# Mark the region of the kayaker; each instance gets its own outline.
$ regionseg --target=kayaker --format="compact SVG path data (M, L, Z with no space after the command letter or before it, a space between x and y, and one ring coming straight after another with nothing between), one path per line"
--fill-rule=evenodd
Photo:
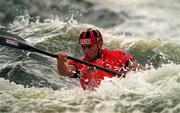
M127 51L121 50L109 50L105 48L102 48L103 44L103 38L99 30L97 29L92 29L92 28L84 31L80 34L79 39L79 44L84 52L84 56L80 57L80 59L89 62L103 67L111 70L116 71L124 75L129 71L134 71L142 69L144 70L144 67L136 62L133 58L131 54L130 55ZM93 90L100 85L101 81L106 77L114 77L116 76L105 72L83 64L74 61L68 60L67 59L67 53L61 51L57 53L58 57L57 62L57 67L59 74L63 76L67 76L77 78L75 77L80 77L80 82L81 86L84 90L88 89L89 90Z

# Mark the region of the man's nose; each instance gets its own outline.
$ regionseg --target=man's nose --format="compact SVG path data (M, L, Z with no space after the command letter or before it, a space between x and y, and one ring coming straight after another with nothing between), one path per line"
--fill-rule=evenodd
M91 48L85 47L83 49L85 53L88 53L90 49Z

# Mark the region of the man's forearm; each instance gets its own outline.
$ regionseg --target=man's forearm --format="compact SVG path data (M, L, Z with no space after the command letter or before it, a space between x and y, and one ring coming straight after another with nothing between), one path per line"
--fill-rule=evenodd
M72 75L72 71L69 69L68 65L64 62L58 62L57 67L59 74L63 76L71 76Z

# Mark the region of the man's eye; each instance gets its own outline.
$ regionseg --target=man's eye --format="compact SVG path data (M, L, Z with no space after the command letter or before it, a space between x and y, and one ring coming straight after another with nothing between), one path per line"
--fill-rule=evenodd
M91 45L87 45L85 46L80 46L83 48L91 48Z
M90 45L86 46L89 48L92 46Z

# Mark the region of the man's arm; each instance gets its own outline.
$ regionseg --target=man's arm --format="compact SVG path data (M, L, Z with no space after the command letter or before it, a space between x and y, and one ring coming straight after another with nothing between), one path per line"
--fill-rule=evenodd
M130 70L134 71L141 70L145 70L145 67L142 65L136 62L136 61L128 51L123 51L124 58L126 59L125 65L125 69L127 69L127 71L132 71Z
M129 70L135 71L140 70L145 70L145 67L144 66L140 64L135 61L129 61L129 60L125 63L127 63L126 66L128 67L125 67Z
M72 77L73 76L73 72L77 71L76 70L76 67L73 65L68 65L67 62L67 54L63 52L58 52L57 55L58 55L57 62L57 69L59 74L62 75Z

